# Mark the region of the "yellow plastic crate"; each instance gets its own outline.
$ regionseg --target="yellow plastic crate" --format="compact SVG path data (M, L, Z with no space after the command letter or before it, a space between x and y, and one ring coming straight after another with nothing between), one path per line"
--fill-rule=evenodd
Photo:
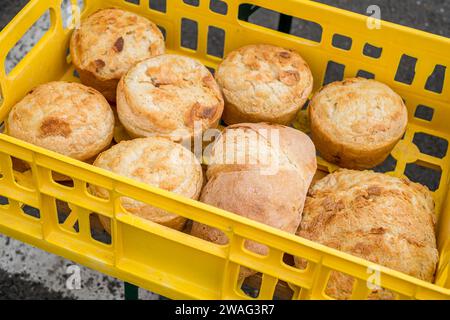
M410 121L406 135L392 153L397 162L392 175L403 176L408 164L415 163L441 172L440 184L434 193L439 217L438 230L440 262L434 285L389 269L375 266L369 262L325 247L238 216L113 174L15 139L0 133L0 194L8 199L8 204L0 206L0 232L92 268L171 298L218 299L251 299L239 288L238 275L240 266L246 266L263 273L258 299L271 299L278 282L288 283L294 299L327 299L324 292L330 272L336 270L355 277L353 299L365 299L368 293L366 281L373 279L373 270L378 270L382 286L396 293L398 298L450 299L450 203L447 194L449 182L449 156L435 157L422 153L413 142L415 133L423 133L450 140L450 77L446 76L441 93L425 90L427 81L437 66L450 67L450 40L382 21L381 29L368 29L366 17L309 1L227 0L227 14L221 14L210 10L210 1L200 0L199 6L192 6L180 0L169 0L165 12L154 11L153 1L142 1L137 5L121 0L86 0L80 16L85 17L100 8L115 6L138 13L151 19L166 30L169 50L197 58L210 67L215 68L221 59L208 54L208 31L210 26L225 30L225 53L249 43L270 43L298 50L310 64L316 81L315 90L321 85L331 61L345 66L345 77L355 76L360 69L372 73L377 79L388 84L406 99ZM5 119L12 106L36 85L58 79L77 81L66 54L72 29L63 27L61 0L32 0L0 34L0 87L3 98L0 107L0 120ZM118 201L122 195L133 198L223 230L230 239L229 245L219 246L127 214ZM322 31L320 39L310 40L261 27L238 19L239 5L249 3L316 23ZM48 10L51 18L50 29L20 63L8 75L4 67L7 54L27 30ZM113 242L109 245L94 240L91 235L90 216L93 212L111 218ZM198 45L195 51L181 46L182 19L196 20L198 28ZM395 81L397 68L405 55L417 59L414 78L411 85ZM242 245L247 238L268 245L270 253L265 257L246 251ZM304 270L294 269L283 262L284 253L308 259L308 267ZM90 183L109 189L110 200L101 200L90 195L85 188ZM74 178L74 188L63 186L52 181L52 170ZM351 50L335 48L332 43L335 33L352 38ZM56 201L70 204L71 214L63 224L58 222ZM24 160L31 164L31 172L20 174L12 170L12 157ZM417 106L429 106L435 111L431 121L415 118ZM364 55L366 43L382 49L381 56L376 58ZM23 212L24 205L40 210L40 218L31 217ZM335 169L320 160L323 170ZM79 233L72 227L77 220Z

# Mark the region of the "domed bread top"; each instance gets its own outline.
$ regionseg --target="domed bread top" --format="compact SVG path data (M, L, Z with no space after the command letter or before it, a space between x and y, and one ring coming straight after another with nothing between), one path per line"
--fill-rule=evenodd
M160 30L154 23L143 17L120 9L111 8L97 11L82 22L80 26L75 30L71 39L71 55L73 63L79 71L83 83L94 87L103 93L111 101L115 101L115 89L118 81L135 63L157 55L163 54L165 50L164 38Z
M307 100L313 88L313 77L308 65L302 57L295 51L275 46L262 44L244 46L230 53L219 66L215 77L223 91L226 102L224 120L228 125L245 122L270 122L284 124L289 124Z
M188 150L181 145L164 138L152 137L123 141L99 155L93 165L136 180L192 199L198 199L203 182L201 165L195 156ZM121 201L124 208L130 213L176 229L181 229L187 219L144 203L122 196ZM100 197L107 198L107 191L98 187L92 187L93 193Z
M304 208L302 221L298 233L302 237L368 260L372 262L410 275L426 281L433 280L439 253L436 248L434 202L430 192L422 185L410 182L407 178L401 179L383 174L367 171L338 170L322 179L311 187ZM350 297L352 290L352 282L348 276L333 272L326 293L336 298L345 299ZM369 298L393 298L392 292L383 290L371 292Z
M219 88L209 70L198 61L184 56L169 54L171 55L163 55L146 60L136 65L123 77L118 86L117 105L119 117L126 130L134 137L161 136L168 137L177 142L194 137L194 128L200 131L217 126L223 111L223 99Z
M8 133L12 136L25 141L79 160L84 161L96 156L100 152L109 146L112 140L114 127L114 116L111 108L103 96L95 90L80 84L65 82L51 82L37 87L12 108L8 120Z

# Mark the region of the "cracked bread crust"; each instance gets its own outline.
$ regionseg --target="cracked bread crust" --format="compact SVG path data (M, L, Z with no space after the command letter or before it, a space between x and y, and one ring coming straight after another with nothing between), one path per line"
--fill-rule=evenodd
M293 120L300 109L304 105L312 91L313 85L313 77L308 65L298 53L292 50L265 44L248 45L230 53L222 62L217 70L216 78L223 92L226 103L223 119L228 125L249 122L268 122L289 125Z
M163 136L179 142L193 138L195 124L199 122L201 131L217 127L223 111L224 101L218 86L208 69L196 60L178 55L168 54L149 59L138 64L134 67L123 77L118 86L117 103L117 108L120 120L130 135L134 137Z
M78 160L85 161L96 156L110 145L112 140L114 127L114 117L113 112L107 101L100 93L93 89L77 83L61 82L51 82L39 86L34 89L12 108L8 120L8 133L12 136L41 147L51 150Z
M279 125L261 123L257 124L250 123L231 126L225 129L222 135L214 144L207 172L208 181L202 192L200 201L291 233L295 233L301 220L301 215L307 191L317 167L314 145L307 135L297 130ZM219 244L226 244L228 240L225 234L221 231L194 221L191 232L195 236ZM258 153L269 155L267 159L278 166L278 170L263 175L261 169L266 169L266 162L258 162ZM263 255L268 254L268 249L265 245L251 241L246 241L245 246L250 251ZM244 156L250 164L230 163L220 163L233 151ZM262 130L277 130L279 134L279 147L276 147L273 140L268 141L265 137ZM241 279L253 275L255 271L242 267L240 273ZM257 148L250 147L253 141L260 139L260 143L253 143ZM221 147L229 144L230 149ZM239 138L235 140L235 132Z
M323 158L342 167L352 169L371 169L384 161L405 132L408 120L407 109L401 97L386 85L376 81L359 78L354 78L339 82L335 82L324 87L312 98L309 109L310 113L312 137L317 148Z
M193 199L198 199L203 182L202 168L199 162L191 152L182 146L164 138L152 137L123 141L104 152L95 160L94 165L132 179ZM178 230L182 230L187 219L177 215L127 197L121 197L121 204L129 213ZM108 192L100 187L90 186L91 193L102 198L108 198ZM110 232L109 225L104 218L100 217L105 228Z
M325 177L310 188L303 213L303 219L297 234L305 238L404 273L432 283L438 259L438 252L436 247L434 202L427 188L406 178L398 178L370 171L355 171L342 169ZM352 292L352 277L333 271L325 293L339 299L348 299ZM369 299L393 299L393 292L383 289L371 291ZM297 261L297 265L301 265L305 262Z
M97 11L81 23L80 27L75 30L72 36L70 46L72 61L80 75L81 81L85 84L97 89L111 102L116 101L116 89L118 82L123 75L136 63L165 52L164 38L158 27L152 22L145 18L133 13L114 8L110 8Z

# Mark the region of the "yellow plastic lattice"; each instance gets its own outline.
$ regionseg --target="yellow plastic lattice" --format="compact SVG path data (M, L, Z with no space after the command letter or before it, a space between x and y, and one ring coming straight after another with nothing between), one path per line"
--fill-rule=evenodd
M258 299L272 298L278 282L288 283L294 299L328 299L324 292L330 272L334 270L346 273L356 279L352 298L366 298L368 291L366 284L370 263L235 215L107 172L4 135L0 134L0 221L0 232L103 272L172 298L232 299L249 297L243 293L237 280L240 266L246 266L263 273ZM298 50L309 63L315 76L317 89L324 79L331 80L337 75L349 77L359 74L371 74L400 93L407 103L410 122L405 136L392 153L392 174L396 176L409 175L410 166L433 171L439 182L432 185L437 206L440 262L434 285L380 266L381 285L397 294L397 298L450 299L450 204L447 195L449 180L449 159L446 150L437 155L430 154L427 145L420 145L415 138L419 134L450 140L450 77L446 77L441 85L429 86L450 64L450 40L382 21L380 30L367 28L367 18L310 1L290 0L214 1L200 0L198 7L179 0L168 0L164 13L154 9L157 1L141 1L138 5L119 0L85 0L82 10L71 0L73 21L64 20L61 8L68 0L32 0L0 34L0 119L5 119L12 106L36 85L58 79L77 81L67 53L69 39L79 12L83 18L102 7L121 7L149 18L166 30L168 49L197 59L214 69L222 58L207 53L211 30L223 29L225 54L248 43L270 43ZM223 230L231 240L227 246L219 246L130 215L119 205L121 196L130 197ZM294 23L314 28L314 38L299 35L290 35L238 19L239 6L248 3L294 17ZM8 74L4 66L7 54L34 23L47 11L50 17L50 28L20 63ZM109 217L112 226L111 244L101 243L92 237L90 216L94 213ZM193 49L182 47L183 24L187 22L197 24L197 47ZM268 245L270 253L263 257L242 249L246 238ZM309 266L304 270L298 270L282 262L286 253L306 259ZM109 190L110 198L104 201L89 194L86 187L89 182ZM73 178L73 187L54 183L51 172L61 173ZM11 169L14 158L29 162L31 170L21 174ZM67 203L70 214L61 224L57 214L57 203ZM350 47L337 48L333 39L341 36L352 41ZM398 77L397 70L412 64L412 72L408 78ZM218 1L227 10L219 14L215 8ZM323 170L334 170L332 166L320 160ZM25 207L35 208L33 217L23 211ZM307 127L301 116L299 126ZM422 110L429 111L427 116L421 116Z

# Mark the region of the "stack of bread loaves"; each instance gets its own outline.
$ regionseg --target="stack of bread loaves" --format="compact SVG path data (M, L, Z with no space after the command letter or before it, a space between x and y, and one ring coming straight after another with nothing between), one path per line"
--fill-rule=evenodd
M208 181L202 192L201 201L285 231L295 233L301 220L301 215L307 191L317 168L315 150L314 146L308 136L297 130L279 125L260 124L243 124L233 125L227 128L212 148L207 173ZM222 231L194 222L192 229L192 235L220 244L226 244L228 240ZM267 254L267 247L249 240L245 245L247 249L263 255ZM246 277L254 273L246 268L242 268L240 277Z
M230 52L217 69L216 80L204 65L188 57L165 53L164 37L154 23L136 14L113 8L96 11L74 31L70 45L71 57L82 83L52 82L38 86L12 108L7 123L8 134L17 138L152 186L212 205L251 219L427 281L432 281L438 259L434 226L434 203L430 192L424 187L411 181L369 171L354 171L346 169L371 169L384 161L404 134L408 120L408 113L402 98L389 87L374 80L355 78L329 84L313 95L313 75L308 65L297 51L266 44L249 45ZM123 196L120 205L129 213L173 229L183 230L187 218ZM185 145L202 137L206 130L217 128L222 116L228 126L208 148L206 178L204 183L201 163ZM352 277L332 271L326 290L327 294L339 299L351 298L353 288ZM208 241L223 245L229 243L226 235L221 231L194 221L190 234ZM309 110L312 140L304 133L288 127L310 97ZM322 158L345 169L330 174L310 186L317 169L316 148ZM247 250L262 255L268 254L268 246L248 239L244 245ZM386 289L369 289L369 299L392 299L395 295ZM115 122L117 129L131 138L111 147ZM88 190L99 198L108 198L108 191L92 185ZM240 268L240 278L248 277L256 272L248 266ZM308 262L300 258L296 260L297 267L304 267ZM111 232L110 225L103 221L106 231ZM112 109L108 102L117 104ZM55 180L67 178L54 176Z

